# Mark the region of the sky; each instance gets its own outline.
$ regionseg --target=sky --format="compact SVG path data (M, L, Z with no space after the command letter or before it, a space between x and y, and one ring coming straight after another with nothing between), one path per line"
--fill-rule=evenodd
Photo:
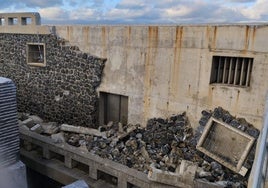
M268 19L268 0L22 0L0 0L0 12L39 12L41 16L41 20L42 24L55 24L59 25L72 24L185 24L220 23L234 23L257 22L266 22Z

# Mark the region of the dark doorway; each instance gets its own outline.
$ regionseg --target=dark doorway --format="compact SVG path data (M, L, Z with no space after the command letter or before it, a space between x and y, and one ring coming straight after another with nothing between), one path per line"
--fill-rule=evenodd
M99 114L99 121L100 125L106 124L110 121L116 122L120 122L123 124L127 124L128 112L128 97L126 96L108 93L104 92L100 92Z

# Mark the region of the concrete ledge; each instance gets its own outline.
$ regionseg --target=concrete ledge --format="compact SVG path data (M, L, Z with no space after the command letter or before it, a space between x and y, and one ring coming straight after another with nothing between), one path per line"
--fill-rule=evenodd
M21 34L49 34L53 33L53 27L47 26L30 26L32 25L26 26L28 25L22 26L16 25L12 25L10 26L0 26L0 33L4 33Z
M135 186L135 187L148 188L175 188L175 186L164 184L160 182L156 182L150 181L144 173L107 159L105 159L91 153L69 145L66 143L54 143L50 138L22 128L20 128L20 136L22 145L26 143L21 150L22 161L29 167L61 183L66 185L78 180L84 180L92 187L105 187L109 186L123 188ZM105 174L110 177L111 181L116 181L116 183L99 186L96 182L102 181L101 174ZM198 180L194 180L192 187L204 188L207 187L217 187L215 186L210 186L210 183L204 182L199 186ZM78 168L80 164L84 168L82 169ZM31 147L28 147L30 143Z
M32 151L30 152L23 149L21 149L21 158L28 168L30 168L48 177L65 185L67 185L77 180L81 179L85 180L87 184L94 188L99 188L104 187L111 188L113 187L101 180L96 181L90 178L89 178L87 174L77 169L71 169L64 166L64 164L54 159L50 160L45 159L41 156L36 153L36 151Z

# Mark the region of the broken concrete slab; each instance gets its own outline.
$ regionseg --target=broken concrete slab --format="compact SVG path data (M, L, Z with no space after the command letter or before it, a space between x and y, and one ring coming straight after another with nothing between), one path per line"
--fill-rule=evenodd
M44 131L43 132L43 133L51 135L54 134L56 134L59 130L60 129L57 123L55 122L42 122L44 123L40 123L40 124L42 127Z
M197 164L194 164L193 162L185 160L182 160L180 165L179 168L177 166L176 172L178 168L179 170L179 174L183 177L184 181L188 184L193 184L193 179L194 181L195 177L197 169Z
M181 164L178 168L175 173L171 172L165 171L155 168L154 164L152 164L150 165L150 169L147 177L148 177L149 180L161 183L178 187L182 187L189 188L193 187L195 176L197 168L197 165L189 161L183 160L182 160Z
M25 125L21 125L20 127L27 130L31 130L30 129L29 127Z
M19 123L19 125L25 125L29 128L33 127L35 125L35 121L34 123L33 119L29 118Z
M28 118L23 121L19 121L19 125L25 125L29 127L30 128L32 128L34 125L42 123L44 121L38 116L34 115L30 115Z
M65 142L65 138L63 133L61 131L60 133L54 134L51 135L51 139L52 139L54 143L61 143Z
M43 132L44 131L41 125L39 124L38 124L34 125L34 126L30 128L30 130L39 134Z
M29 118L30 118L37 124L38 124L43 122L43 119L36 115L30 115Z
M106 139L106 134L105 132L101 132L96 129L84 127L70 125L66 124L62 124L60 127L61 132L62 131L71 132L85 134L92 135L100 137L105 137Z

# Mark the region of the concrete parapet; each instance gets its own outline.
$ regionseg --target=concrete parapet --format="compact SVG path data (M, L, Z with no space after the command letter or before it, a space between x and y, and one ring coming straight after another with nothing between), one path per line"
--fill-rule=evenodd
M48 26L41 26L41 18L39 13L35 12L23 12L21 13L0 13L0 33L12 33L31 34L48 34L52 32L52 28Z
M158 182L149 180L144 173L107 159L102 158L98 156L69 145L65 143L54 143L50 138L22 128L21 127L20 132L21 143L25 142L30 143L35 150L27 151L23 148L21 148L21 152L22 158L26 158L26 160L33 160L37 163L36 157L32 157L38 153L35 151L41 151L39 155L42 160L38 162L47 165L53 161L59 161L59 162L64 170L60 173L64 173L70 170L74 170L78 169L86 175L79 177L73 175L78 173L69 173L66 180L59 177L56 172L50 172L49 175L55 174L56 177L49 177L54 178L61 183L66 184L66 182L71 183L67 180L79 179L83 179L87 182L93 182L94 186L92 187L99 187L95 183L99 181L107 181L110 185L122 188L134 186L144 188L155 188L159 187L174 188L178 186L196 187L197 182L194 178L196 167L192 165L181 165L181 170L187 174L181 175L179 179L173 178L173 183L169 185L162 181ZM204 182L203 187L207 186L208 188L209 183ZM59 164L57 164L55 168L59 169ZM43 173L43 168L41 168L41 173ZM184 180L180 182L180 178ZM32 165L32 162L28 164ZM34 167L39 165L33 165Z
M1 22L0 23L1 26L8 25L41 25L41 18L39 13L35 12L25 12L21 13L0 13Z

